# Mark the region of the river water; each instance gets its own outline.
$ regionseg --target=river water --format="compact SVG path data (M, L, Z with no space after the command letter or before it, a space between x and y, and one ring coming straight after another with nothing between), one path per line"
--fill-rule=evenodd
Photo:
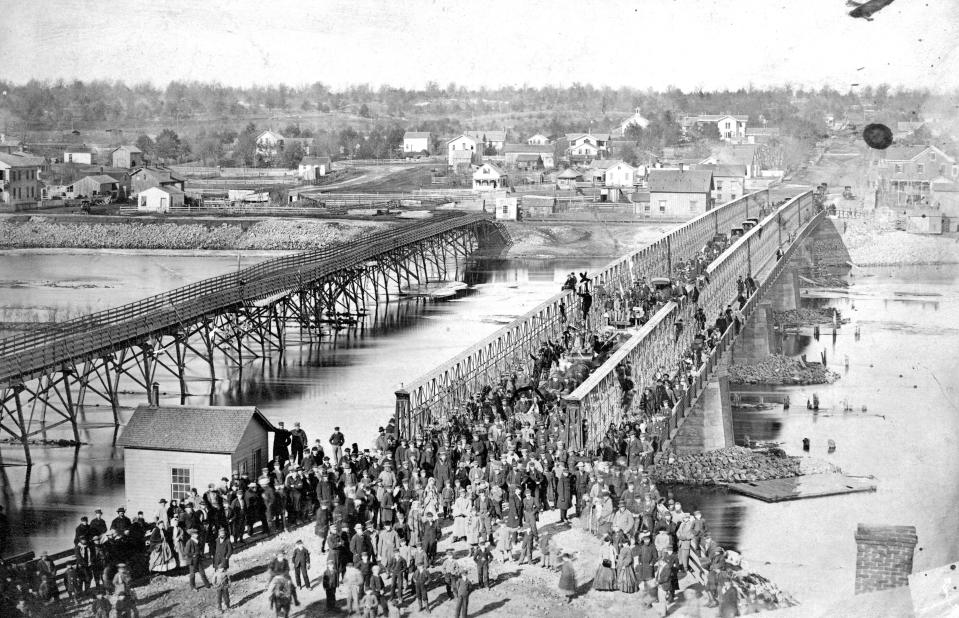
M930 568L959 558L959 437L959 323L959 270L954 265L887 268L858 268L847 278L851 286L821 298L805 297L802 306L834 306L853 321L833 336L825 330L819 340L802 335L785 342L788 349L818 360L822 352L842 378L834 385L790 388L792 409L733 410L737 440L748 434L752 439L781 441L788 454L803 455L802 438L811 439L810 455L833 462L849 474L875 476L877 492L770 504L716 490L676 490L687 508L700 508L718 542L742 551L748 561L802 601L850 595L853 589L856 547L853 535L858 523L915 525L919 537L914 570ZM349 441L368 447L377 427L392 414L394 390L553 294L568 271L599 267L606 261L489 260L476 263L469 275L471 290L449 302L404 302L388 308L375 327L359 332L345 332L320 345L291 347L282 361L253 362L241 373L219 367L213 403L256 405L273 420L300 421L310 438L327 439L335 423L341 426ZM107 412L88 408L81 439L89 444L78 449L34 448L34 468L11 465L2 468L2 502L11 516L14 547L57 550L67 547L77 518L99 506L109 513L123 501L123 454L111 446L114 433ZM101 308L236 268L236 257L70 254L43 255L0 253L1 304L18 315L31 312L64 315ZM190 403L209 403L211 399L201 364L191 364ZM160 380L165 402L178 403L174 382ZM4 459L8 465L22 457L17 445L3 445ZM822 407L816 415L801 405L816 392ZM124 418L142 396L130 394ZM838 444L835 453L826 452L829 438Z

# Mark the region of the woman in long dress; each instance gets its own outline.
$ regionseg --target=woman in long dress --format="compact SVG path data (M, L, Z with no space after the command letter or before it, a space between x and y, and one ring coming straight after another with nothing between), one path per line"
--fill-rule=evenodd
M187 566L187 562L184 557L185 535L183 527L179 525L178 517L174 516L171 520L171 527L173 532L172 536L173 542L173 549L178 559L178 563L185 568Z
M633 565L633 549L635 545L635 539L630 536L629 541L620 548L616 565L617 569L617 585L619 590L625 593L631 594L637 591L638 587L635 573Z
M617 555L608 535L603 537L603 542L600 551L600 557L601 561L597 569L592 585L593 589L599 591L613 591L617 589L616 577L616 573L613 568L616 563Z
M466 494L466 490L461 488L458 496L453 504L452 511L453 519L452 536L451 541L455 542L460 538L465 538L467 535L467 517L471 508L471 503Z
M164 521L158 519L150 537L150 548L149 568L151 572L165 572L170 570L170 564L172 560L172 551L167 541L165 533L166 525Z
M475 508L470 508L467 518L466 533L466 542L472 547L478 546L481 529L479 514Z
M430 477L422 491L420 498L422 513L432 512L436 518L441 515L440 508L440 501L439 494L436 488L436 483L435 478Z

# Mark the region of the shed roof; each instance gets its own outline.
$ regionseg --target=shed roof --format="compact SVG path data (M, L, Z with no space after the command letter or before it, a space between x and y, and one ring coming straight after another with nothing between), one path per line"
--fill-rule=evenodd
M404 139L422 139L430 137L430 132L424 132L408 131L404 133Z
M478 140L484 140L488 142L505 142L506 138L506 131L498 130L481 130L477 131L466 131L465 134Z
M119 182L114 178L104 174L97 175L92 175L87 177L99 184L116 184Z
M260 422L269 431L275 431L274 425L255 407L191 406L168 406L154 407L140 404L134 412L116 444L129 448L156 450L231 454L235 452L250 422Z
M330 165L331 161L329 156L304 156L301 160L299 165L303 166L312 165Z
M137 147L133 145L122 145L113 150L114 153L120 150L124 150L132 154L138 153L142 154L142 151Z
M568 168L559 174L558 174L557 178L565 179L569 179L582 178L582 173L579 172L571 168Z
M747 177L746 168L744 165L728 164L699 164L693 169L703 171L709 171L713 173L714 177Z
M553 153L553 146L546 144L516 144L511 143L505 144L502 150L503 154L511 153L530 154Z
M525 153L523 154L519 154L515 157L517 162L538 162L541 158L539 154L531 154Z
M0 162L11 167L38 167L44 165L44 159L21 153L4 153L0 152Z
M648 185L650 193L707 193L711 190L713 174L711 171L693 170L687 171L660 169L649 170Z

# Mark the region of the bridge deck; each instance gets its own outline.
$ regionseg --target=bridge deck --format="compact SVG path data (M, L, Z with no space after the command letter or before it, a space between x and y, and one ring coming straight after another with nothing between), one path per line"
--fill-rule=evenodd
M163 332L217 311L292 291L340 271L362 268L367 260L460 228L495 225L488 214L444 213L438 220L370 234L350 242L270 260L243 270L208 279L134 302L64 322L53 329L0 339L0 384L12 385L68 360L80 360L108 352L158 332ZM503 241L509 243L508 234L502 230Z

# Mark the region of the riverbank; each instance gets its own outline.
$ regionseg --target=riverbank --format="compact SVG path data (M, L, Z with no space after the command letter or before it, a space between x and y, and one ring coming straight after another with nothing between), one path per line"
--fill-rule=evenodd
M505 222L514 241L508 252L507 257L547 258L556 257L600 257L613 259L651 244L677 225L676 223L618 223L584 222L547 224L519 222Z
M959 238L955 233L944 235L925 235L909 233L904 231L885 228L875 221L867 219L853 220L843 221L847 225L843 238L853 263L858 266L955 264L959 262Z
M43 250L68 249L105 250L148 250L203 251L253 250L258 251L294 251L320 248L335 242L347 242L364 233L385 228L381 222L341 221L332 222L298 219L282 219L266 220L243 226L227 221L182 224L149 222L98 223L93 218L89 223L81 222L61 223L50 217L35 216L25 220L0 220L0 250L39 249Z

